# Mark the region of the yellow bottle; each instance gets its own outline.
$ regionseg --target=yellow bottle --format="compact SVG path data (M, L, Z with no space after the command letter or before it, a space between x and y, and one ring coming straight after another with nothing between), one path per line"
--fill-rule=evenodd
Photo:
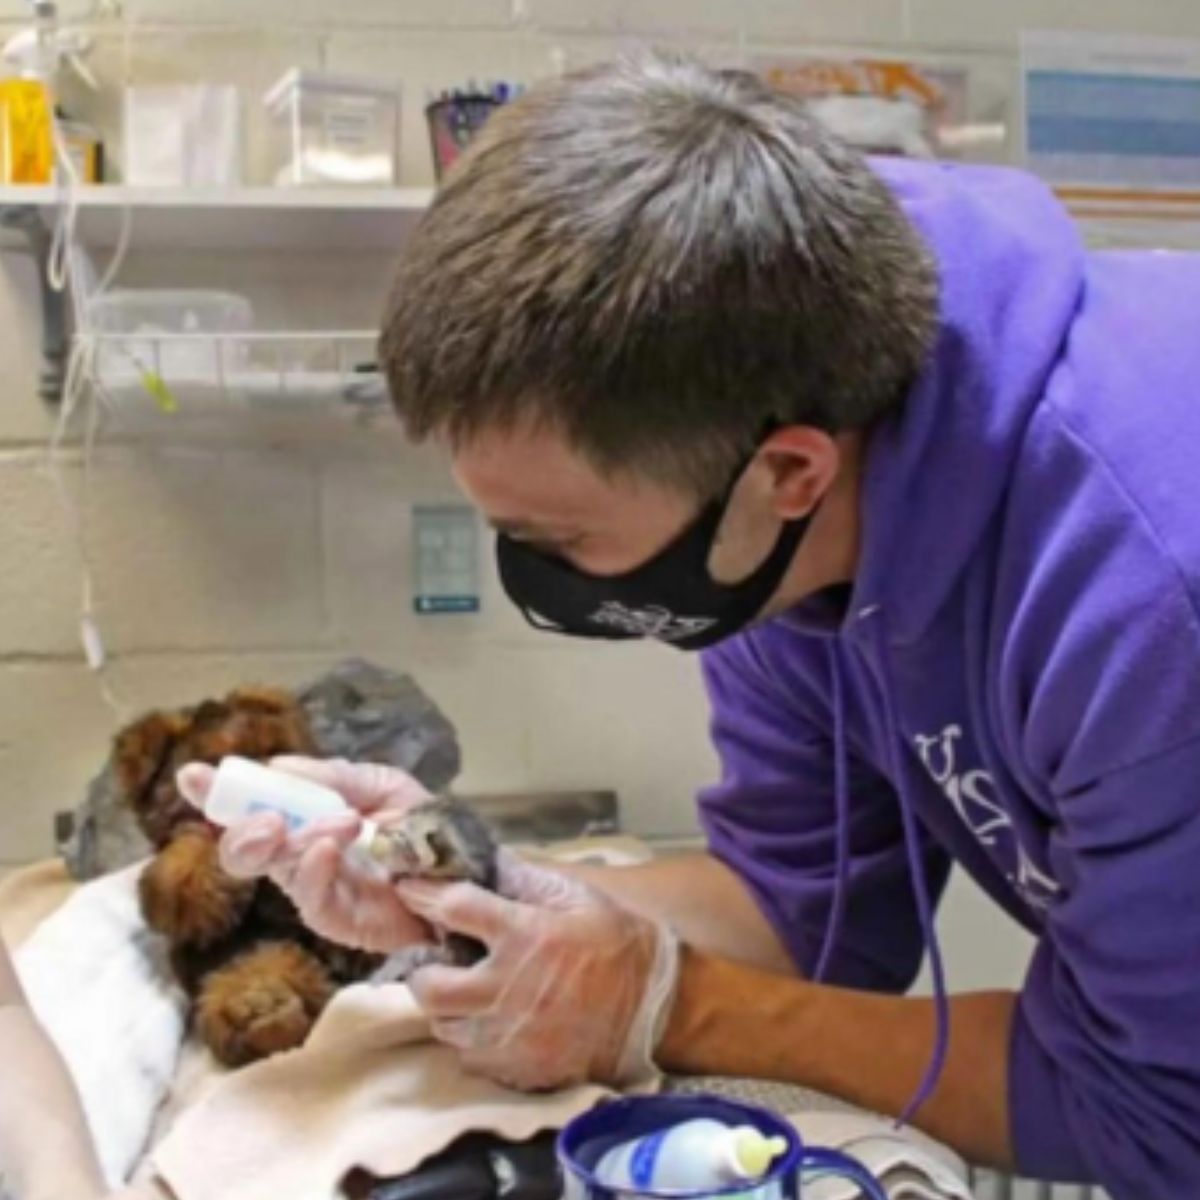
M51 120L51 99L45 84L35 79L11 78L0 80L0 182L7 184L48 184L53 178L55 157Z

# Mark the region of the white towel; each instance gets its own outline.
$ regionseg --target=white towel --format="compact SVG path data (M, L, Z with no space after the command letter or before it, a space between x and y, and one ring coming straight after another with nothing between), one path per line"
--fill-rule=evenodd
M578 1086L551 1094L521 1095L465 1073L455 1052L431 1040L429 1026L405 985L357 985L338 991L303 1047L268 1058L225 1076L181 1116L152 1154L152 1163L177 1200L335 1200L344 1194L339 1184L355 1167L383 1177L406 1173L468 1131L489 1131L518 1142L546 1129L558 1128L608 1094L596 1086Z
M145 1151L155 1112L172 1082L185 1030L187 1002L164 964L162 944L144 925L137 896L137 882L143 863L83 885L36 929L14 954L14 963L35 1013L64 1058L79 1093L107 1184L114 1189L127 1179Z

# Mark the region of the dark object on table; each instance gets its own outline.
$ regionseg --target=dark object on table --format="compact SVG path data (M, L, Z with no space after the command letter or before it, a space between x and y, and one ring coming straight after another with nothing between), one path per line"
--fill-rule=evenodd
M461 1139L408 1175L378 1182L366 1194L366 1200L560 1200L562 1185L556 1155L556 1132L547 1131L524 1143L510 1143L488 1134L473 1134Z

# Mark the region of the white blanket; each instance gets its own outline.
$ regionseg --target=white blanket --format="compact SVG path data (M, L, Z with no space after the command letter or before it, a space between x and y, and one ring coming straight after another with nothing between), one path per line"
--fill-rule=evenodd
M127 1179L146 1150L154 1115L174 1076L186 1025L186 997L171 981L158 939L145 928L136 895L140 864L81 886L13 955L17 971L35 1013L63 1055L81 1097L107 1183L115 1188Z

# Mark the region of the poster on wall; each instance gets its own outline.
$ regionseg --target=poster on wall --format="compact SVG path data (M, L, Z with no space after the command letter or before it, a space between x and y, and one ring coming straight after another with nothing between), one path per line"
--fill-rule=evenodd
M417 505L412 508L413 588L413 610L420 615L476 613L480 611L480 580L477 518L473 509L465 505Z
M1200 41L1026 31L1021 40L1022 137L1025 165L1051 184L1072 210L1086 221L1093 240L1105 244L1200 245Z
M968 74L967 70L881 59L765 58L754 61L751 68L775 88L808 98L812 110L839 135L865 152L919 158L954 157L961 144L961 131L971 128L968 118Z

